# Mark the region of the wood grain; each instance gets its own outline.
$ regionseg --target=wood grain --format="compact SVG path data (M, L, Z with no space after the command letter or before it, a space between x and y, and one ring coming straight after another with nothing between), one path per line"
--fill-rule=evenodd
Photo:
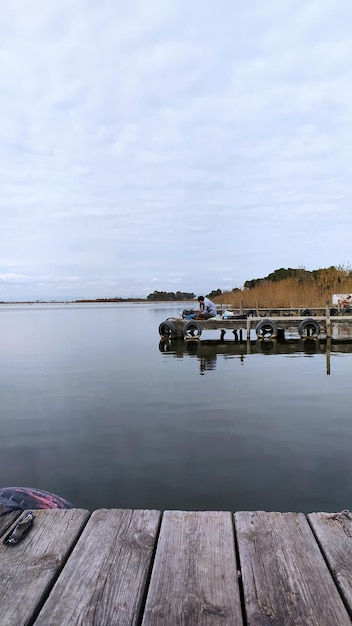
M242 619L237 576L237 567L234 546L233 521L231 513L225 512L194 512L166 511L164 515L144 613L143 626L163 626L184 625L211 626L215 625L230 626L242 625Z
M270 513L258 512L239 512L235 514L235 521L244 591L244 597L248 626L280 625L289 626L350 626L351 622L346 610L305 516L300 513Z
M0 533L1 541L3 541L4 536L15 521L24 512L20 511L15 511L7 513L6 513L0 516Z
M77 624L107 626L137 625L142 606L151 561L159 524L160 515L158 511L107 510L102 508L93 513L53 590L37 619L36 626L73 626Z
M352 515L347 511L335 514L325 513L312 513L308 515L308 519L312 527L335 580L344 599L351 616L352 616Z
M27 536L18 545L8 546L0 542L0 620L1 626L20 626L31 622L32 618L41 606L64 563L67 556L89 515L87 511L73 509L71 510L36 510L34 524Z

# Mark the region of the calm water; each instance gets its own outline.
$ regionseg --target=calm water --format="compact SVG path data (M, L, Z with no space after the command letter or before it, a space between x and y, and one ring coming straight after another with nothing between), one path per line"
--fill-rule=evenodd
M103 507L251 510L337 511L351 508L352 434L351 395L352 353L331 353L328 376L326 355L317 351L286 354L255 354L221 353L213 348L204 348L202 356L190 348L159 345L158 325L167 317L177 315L182 306L142 305L60 305L1 307L0 356L0 486L33 486L58 493L79 507L93 509Z

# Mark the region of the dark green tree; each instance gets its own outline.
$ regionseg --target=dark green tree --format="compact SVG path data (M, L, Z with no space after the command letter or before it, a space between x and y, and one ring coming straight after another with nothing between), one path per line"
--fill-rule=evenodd
M220 289L215 289L217 290L212 290L208 295L207 293L207 297L212 298L217 297L215 296L220 296L222 294L222 290Z

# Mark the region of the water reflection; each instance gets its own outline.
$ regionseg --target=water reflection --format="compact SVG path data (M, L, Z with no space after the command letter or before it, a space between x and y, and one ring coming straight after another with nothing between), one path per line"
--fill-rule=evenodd
M209 340L159 342L158 328L161 320L177 316L186 305L104 305L97 306L46 306L0 309L1 324L0 361L0 474L3 485L36 486L61 495L81 508L127 508L205 510L337 511L348 507L352 499L352 484L347 480L352 468L350 445L352 434L350 387L352 360L349 354L352 344L332 344L330 349L324 340L280 341L247 341L228 333L224 342L210 340L219 337L209 330ZM326 376L325 363L331 351L332 376Z
M331 375L330 353L352 353L352 342L332 342L328 339L324 340L317 338L309 337L280 341L273 338L244 341L240 341L235 337L235 341L227 341L223 339L186 341L175 339L161 339L159 343L159 350L163 353L179 359L187 357L195 358L199 364L199 372L202 376L206 371L212 371L216 369L218 355L222 355L225 359L237 357L243 366L245 359L254 354L300 356L312 357L317 354L326 354L326 374Z

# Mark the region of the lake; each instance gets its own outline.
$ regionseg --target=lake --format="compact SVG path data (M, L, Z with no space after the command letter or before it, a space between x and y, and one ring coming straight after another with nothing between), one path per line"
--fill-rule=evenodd
M352 353L332 351L328 366L325 350L299 350L289 353L248 354L225 347L194 347L161 343L157 327L166 317L177 316L185 305L177 304L89 304L6 305L0 307L0 384L1 404L0 427L0 486L30 486L48 490L63 496L76 506L93 510L97 508L139 508L213 510L338 511L351 508L352 432L351 392Z

